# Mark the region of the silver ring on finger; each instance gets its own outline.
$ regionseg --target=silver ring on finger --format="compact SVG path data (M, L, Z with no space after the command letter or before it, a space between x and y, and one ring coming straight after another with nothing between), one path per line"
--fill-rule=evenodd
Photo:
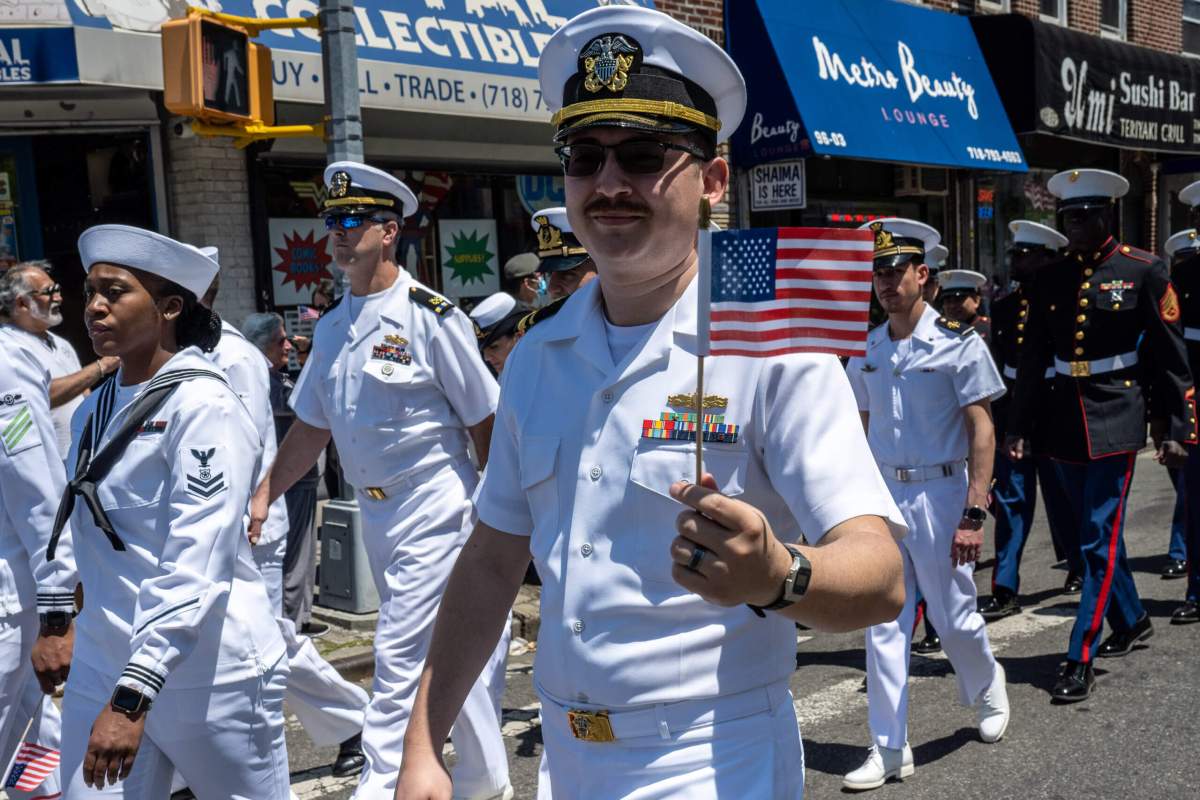
M693 550L687 568L692 571L697 571L700 564L704 556L708 551L702 546L696 545Z

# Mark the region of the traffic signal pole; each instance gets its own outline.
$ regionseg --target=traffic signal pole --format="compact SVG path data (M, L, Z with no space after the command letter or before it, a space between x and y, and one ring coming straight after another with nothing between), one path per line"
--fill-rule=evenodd
M352 0L320 0L322 64L325 104L327 115L325 127L328 162L347 160L361 163L364 159L364 152L358 78L354 9Z

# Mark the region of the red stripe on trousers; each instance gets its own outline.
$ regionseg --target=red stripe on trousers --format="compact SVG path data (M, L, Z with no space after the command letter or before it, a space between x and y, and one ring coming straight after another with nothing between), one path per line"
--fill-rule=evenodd
M1099 631L1104 614L1105 603L1111 587L1119 534L1134 464L1135 454L1130 454L1122 490L1109 541L1106 572L1091 623L1083 638L1082 649L1082 659L1085 664L1091 661L1090 655L1091 645Z

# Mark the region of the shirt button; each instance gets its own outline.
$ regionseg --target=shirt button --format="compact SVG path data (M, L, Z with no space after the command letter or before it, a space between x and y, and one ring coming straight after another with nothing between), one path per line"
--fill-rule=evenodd
M602 475L602 470L600 466L596 465L591 467L589 471L589 475L592 480L595 481L599 480Z
M572 624L573 631L577 634L581 634L585 628L583 620L577 620Z
M1085 277L1090 277L1094 274L1094 270L1091 268L1087 268L1084 272Z
M581 545L580 551L583 557L589 557L593 552L593 546L589 543L585 543Z
M1089 305L1089 301L1087 297L1079 299L1079 305L1081 308L1085 308Z
M1078 341L1084 340L1085 336L1083 331L1077 331L1073 337Z
M1090 289L1090 282L1085 281L1081 285L1081 290L1085 291L1089 289Z
M1084 351L1085 350L1081 347L1077 347L1074 349L1074 353L1076 356L1083 355Z
M1086 321L1086 316L1087 315L1081 314L1077 316L1077 323L1082 323Z
M606 405L612 402L614 396L612 391L607 390L602 393L602 400Z

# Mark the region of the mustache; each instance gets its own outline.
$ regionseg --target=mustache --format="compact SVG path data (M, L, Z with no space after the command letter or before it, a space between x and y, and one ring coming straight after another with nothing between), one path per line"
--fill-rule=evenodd
M610 200L606 198L596 198L585 205L584 212L588 214L597 213L618 213L639 214L649 216L651 212L647 205L629 200Z

